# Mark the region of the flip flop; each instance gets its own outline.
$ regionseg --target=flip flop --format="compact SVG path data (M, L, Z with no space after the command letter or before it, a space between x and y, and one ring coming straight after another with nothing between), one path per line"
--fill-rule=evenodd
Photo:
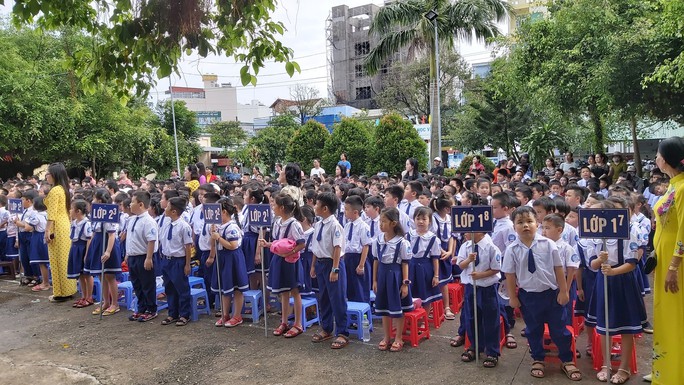
M284 335L285 338L293 338L303 333L303 329L302 328L297 326L294 326L288 330Z
M34 285L31 290L34 292L46 291L51 289L51 287L50 286L46 287L42 287L41 285Z
M112 307L107 308L102 314L104 316L109 316L117 313L121 310L120 307L115 307L117 308L112 309Z
M343 335L338 335L336 339L332 342L331 347L333 349L341 349L345 347L349 344L349 339L347 336Z
M94 309L93 310L91 313L93 315L98 315L102 312L101 307L100 308L99 306Z

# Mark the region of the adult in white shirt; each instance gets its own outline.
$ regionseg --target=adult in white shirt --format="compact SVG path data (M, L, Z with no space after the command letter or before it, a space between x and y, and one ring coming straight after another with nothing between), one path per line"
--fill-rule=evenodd
M320 167L320 163L319 159L314 159L313 162L313 167L310 172L310 177L319 176L317 177L322 178L325 173L324 169Z

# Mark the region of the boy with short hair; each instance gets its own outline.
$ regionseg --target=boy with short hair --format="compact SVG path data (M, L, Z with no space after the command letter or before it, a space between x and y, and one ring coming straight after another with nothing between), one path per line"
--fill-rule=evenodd
M385 192L384 203L386 208L397 208L399 213L399 221L403 229L413 229L414 225L413 220L407 215L405 211L399 208L399 204L402 200L404 196L404 189L397 185L393 185L386 187Z
M573 362L574 352L571 351L571 333L566 327L568 317L565 307L569 300L566 282L558 250L554 242L538 234L534 208L522 206L516 209L511 216L518 238L506 251L501 271L505 273L510 305L514 308L520 307L526 324L527 337L533 360L531 376L542 379L545 375L543 340L544 327L547 323L551 338L558 348L563 370L568 378L576 381L581 379L581 374ZM519 289L516 292L516 282Z
M313 255L310 276L317 279L319 289L318 300L322 331L317 332L312 338L312 342L321 342L333 338L333 318L335 321L336 333L337 337L330 347L336 350L345 347L349 341L347 328L346 269L342 258L344 254L346 239L343 235L343 229L333 214L337 211L338 199L334 193L328 192L318 194L314 213L322 219L314 224L314 238L311 245Z
M550 239L556 243L561 261L563 265L563 269L570 299L567 306L568 312L568 318L567 316L568 325L572 325L572 316L573 312L572 303L577 297L576 295L577 287L574 283L575 281L575 276L580 264L580 258L576 248L569 245L562 237L563 232L566 224L563 218L557 214L549 214L544 219L542 225L542 235Z
M344 236L346 237L345 256L345 261L347 281L347 300L356 302L370 303L370 290L371 274L370 262L367 258L372 240L370 236L370 228L366 222L362 219L360 214L363 209L363 202L359 196L348 196L345 202L345 215L347 222L344 228Z
M550 194L549 195L550 198L554 198L558 196L561 196L563 192L563 188L558 180L551 180L549 183Z
M404 189L404 194L403 199L399 205L398 209L403 212L410 218L412 218L416 208L421 206L420 202L417 200L419 195L423 191L423 187L421 183L416 181L412 181L407 183L406 187Z
M132 214L126 225L125 259L129 269L130 278L135 294L138 299L138 309L128 317L130 321L147 322L157 317L156 290L156 279L154 269L153 255L157 251L159 230L156 222L148 213L151 197L147 191L137 191L131 199L130 209Z
M177 326L184 326L189 322L191 313L191 297L188 277L191 271L190 263L191 259L192 235L192 230L189 224L181 218L187 207L186 199L179 197L169 198L165 214L170 220L166 221L160 231L159 237L162 251L162 273L166 295L168 300L168 316L163 324L168 324L175 321Z
M532 191L530 187L526 185L519 184L516 188L515 191L516 198L520 201L522 206L533 206L533 195Z
M565 197L565 201L569 204L570 208L581 207L585 200L585 191L581 186L574 184L576 185L571 185L566 188Z

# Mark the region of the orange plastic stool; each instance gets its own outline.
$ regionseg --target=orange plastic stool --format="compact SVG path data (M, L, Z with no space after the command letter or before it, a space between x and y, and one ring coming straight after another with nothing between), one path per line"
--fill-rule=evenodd
M439 329L441 325L445 320L445 309L443 300L439 299L431 303L430 311L430 315L433 317L428 317L429 323L433 325L437 329Z
M449 296L449 301L450 307L453 313L458 313L461 309L464 297L464 289L462 284L458 283L450 283L447 284Z
M413 347L417 347L420 340L423 339L429 339L430 335L428 314L423 308L419 308L410 312L404 313L404 328L402 334L402 340L410 342ZM396 329L392 327L391 338L394 338L396 333ZM418 324L422 321L422 325Z
M544 325L543 344L543 349L547 351L553 351L558 352L558 348L552 341L548 327L548 323ZM576 363L576 345L575 343L576 337L574 333L574 328L571 326L565 326L571 334L571 350L573 359L573 363L577 364ZM545 360L561 362L558 356L549 356L545 356Z
M594 370L599 371L603 365L603 353L604 347L601 343L600 334L594 332L592 354ZM621 355L622 351L621 350L622 335L611 336L611 356L616 355ZM634 346L630 359L630 367L632 374L637 374L637 365L636 346ZM611 360L611 366L619 366L621 362L620 360ZM632 336L628 336L625 338L635 338Z

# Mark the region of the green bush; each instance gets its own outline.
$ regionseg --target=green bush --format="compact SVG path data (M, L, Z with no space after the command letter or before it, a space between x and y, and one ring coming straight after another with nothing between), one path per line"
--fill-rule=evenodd
M298 163L303 170L312 168L312 159L319 158L323 155L323 150L330 136L324 125L314 120L309 120L304 125L297 129L295 133L289 140L286 151L286 160Z
M464 174L468 173L469 169L472 164L472 160L474 155L480 155L481 162L485 168L486 173L491 173L495 169L496 165L488 158L483 155L479 154L473 154L473 155L469 155L464 158L457 169L456 169L458 173Z
M328 175L333 175L341 153L345 152L348 160L352 166L351 174L359 175L365 172L366 168L371 156L369 149L369 144L371 141L370 122L362 122L353 118L344 118L333 126L333 131L325 145L323 152L322 165Z
M370 175L381 171L385 171L390 175L396 175L401 173L405 168L405 160L409 158L417 158L420 170L425 169L428 161L427 146L424 140L420 138L418 133L409 121L404 119L399 114L390 114L382 117L379 124L376 128L373 136L372 147L373 152L372 160L367 167L367 171Z

